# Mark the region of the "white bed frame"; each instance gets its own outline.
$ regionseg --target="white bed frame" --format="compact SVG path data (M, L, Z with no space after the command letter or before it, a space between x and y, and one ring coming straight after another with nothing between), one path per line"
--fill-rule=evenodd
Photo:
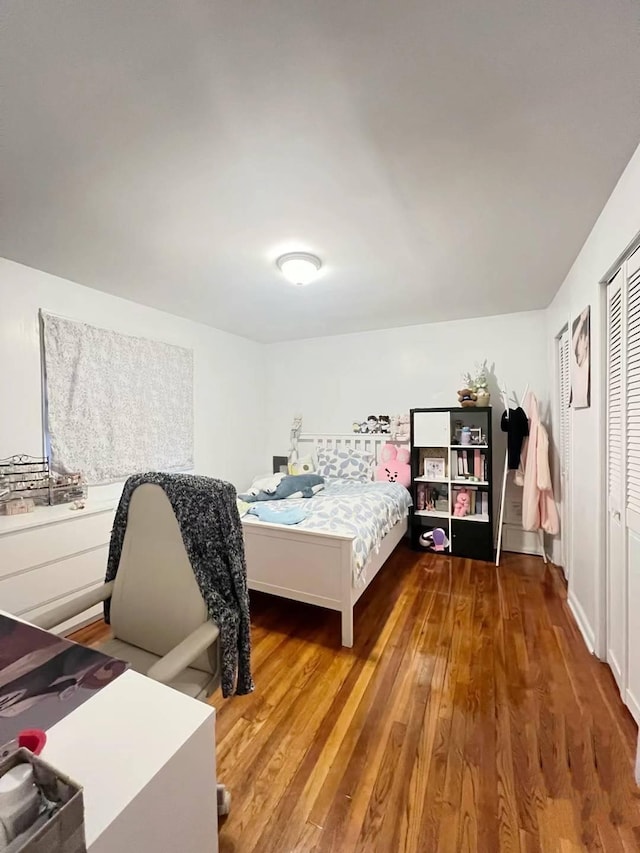
M290 526L266 523L246 516L243 522L248 581L250 589L339 611L341 616L343 646L353 647L353 607L407 531L407 517L398 522L383 539L379 551L371 555L363 570L366 585L356 589L353 584L353 537L298 529ZM391 439L389 435L361 435L357 434L323 435L307 434L299 437L299 457L312 454L321 447L358 449L372 452L377 463L380 447Z

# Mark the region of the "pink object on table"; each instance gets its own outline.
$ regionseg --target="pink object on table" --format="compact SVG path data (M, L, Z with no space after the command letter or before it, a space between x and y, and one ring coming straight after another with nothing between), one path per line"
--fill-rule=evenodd
M19 733L18 740L19 747L23 747L29 749L34 755L39 755L44 747L47 739L46 734L43 730L37 729L25 729Z
M46 744L47 738L46 734L43 730L37 729L26 729L19 732L18 737L1 746L0 744L0 759L6 757L20 748L26 748L34 754L39 755Z

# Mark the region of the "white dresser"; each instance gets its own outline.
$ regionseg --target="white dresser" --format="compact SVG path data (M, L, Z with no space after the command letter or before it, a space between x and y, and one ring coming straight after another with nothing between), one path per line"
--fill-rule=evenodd
M84 510L73 511L68 504L55 507L38 508L31 513L11 517L0 516L0 608L28 620L53 606L70 600L76 595L99 585L104 580L110 536L116 502L111 501L88 501ZM102 604L74 620L60 626L55 631L63 633L88 622L100 615Z

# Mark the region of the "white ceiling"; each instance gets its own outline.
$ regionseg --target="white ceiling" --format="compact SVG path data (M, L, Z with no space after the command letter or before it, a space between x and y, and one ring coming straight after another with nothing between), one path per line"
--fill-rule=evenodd
M548 305L640 138L640 44L636 0L188 0L1 0L0 69L2 92L0 255L40 269L259 340L272 341L538 308ZM325 276L308 288L294 289L276 271L275 258L286 250L312 250L324 260Z

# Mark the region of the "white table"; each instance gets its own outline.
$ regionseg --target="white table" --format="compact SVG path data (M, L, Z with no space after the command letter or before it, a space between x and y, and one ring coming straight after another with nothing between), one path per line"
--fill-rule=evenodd
M132 671L126 671L47 731L47 742L41 756L83 787L86 841L89 853L218 853L218 835L215 748L215 709Z

